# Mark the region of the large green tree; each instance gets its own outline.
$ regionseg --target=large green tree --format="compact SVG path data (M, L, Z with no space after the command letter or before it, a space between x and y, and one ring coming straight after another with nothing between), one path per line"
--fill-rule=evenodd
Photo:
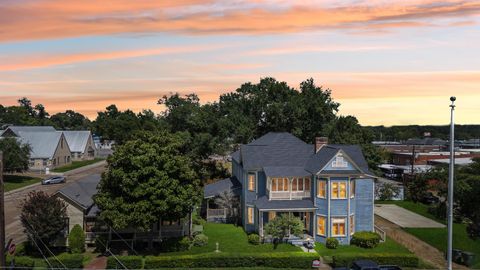
M13 137L6 137L0 139L0 149L3 153L4 163L4 172L20 172L24 171L28 169L31 147L27 144L22 144L20 141Z
M125 143L117 148L113 155L108 158L108 167L101 180L98 193L94 199L101 210L101 218L116 229L132 227L145 231L149 231L154 223L158 222L160 218L173 220L186 217L201 198L198 176L192 166L192 161L185 151L188 149L187 142L182 135L164 132L139 134L138 137Z
M48 246L52 246L55 240L63 230L66 230L67 221L66 205L59 199L57 197L51 196L41 191L36 193L35 191L28 194L28 197L23 201L22 210L20 218L23 226L30 242L35 248L39 248L43 253L46 248L44 245Z
M79 113L72 110L68 110L64 112L57 113L51 116L50 119L54 125L56 127L63 130L85 130L90 128L90 120L83 115Z

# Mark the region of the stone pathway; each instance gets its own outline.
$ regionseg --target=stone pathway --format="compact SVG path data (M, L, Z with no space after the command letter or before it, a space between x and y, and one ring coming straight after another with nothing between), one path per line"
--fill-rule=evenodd
M94 258L88 265L86 265L83 269L87 270L91 270L106 269L107 263L107 257L103 256L102 256Z
M386 232L387 236L406 247L418 257L427 262L438 269L446 269L446 261L442 252L427 243L408 233L403 230L400 226L389 221L377 215L375 217L375 225L379 227ZM455 264L453 266L454 269L468 269L467 267Z

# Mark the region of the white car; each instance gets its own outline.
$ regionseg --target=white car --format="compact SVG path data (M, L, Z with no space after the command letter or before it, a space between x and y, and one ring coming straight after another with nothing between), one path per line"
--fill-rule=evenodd
M65 183L66 181L66 177L64 176L55 176L42 180L42 185L53 184Z

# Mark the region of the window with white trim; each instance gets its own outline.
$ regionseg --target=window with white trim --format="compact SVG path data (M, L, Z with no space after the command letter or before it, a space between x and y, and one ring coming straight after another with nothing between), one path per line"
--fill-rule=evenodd
M271 191L275 192L280 191L289 191L289 179L287 178L272 178L271 182L272 186L272 187Z
M332 229L332 236L345 236L345 227L346 219L344 218L333 218L331 219Z
M256 173L248 173L248 190L251 191L255 191L256 189Z
M252 207L247 207L247 223L249 224L253 224L254 222L254 208Z
M317 216L317 235L324 236L326 235L326 218L323 216Z
M326 198L326 185L327 181L324 179L318 179L317 182L317 197L320 198Z
M332 181L331 184L331 198L334 199L346 199L347 197L347 182L345 181Z

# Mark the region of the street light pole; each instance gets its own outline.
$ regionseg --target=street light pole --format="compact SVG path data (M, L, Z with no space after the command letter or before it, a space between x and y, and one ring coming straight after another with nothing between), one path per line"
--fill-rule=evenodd
M6 265L6 260L5 241L5 227L4 206L4 193L3 172L3 154L0 150L0 269L5 269Z
M448 193L448 235L447 254L447 258L448 270L452 270L452 263L453 227L453 204L454 182L454 150L455 152L454 145L454 115L455 105L454 103L456 99L453 95L450 99L451 103L450 107L451 109L450 137L450 157L449 170Z

